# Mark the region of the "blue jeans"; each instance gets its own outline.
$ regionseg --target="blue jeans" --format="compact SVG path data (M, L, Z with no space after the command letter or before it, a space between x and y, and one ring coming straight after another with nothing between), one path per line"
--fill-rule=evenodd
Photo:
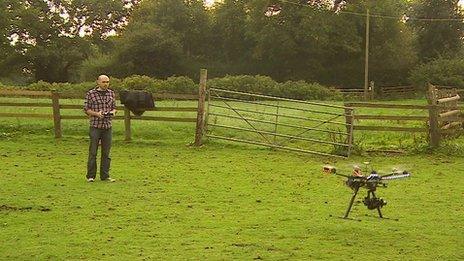
M86 177L95 179L96 175L97 166L96 159L98 149L99 141L101 141L101 151L100 174L100 179L103 180L109 178L109 172L111 159L109 158L112 140L112 129L101 129L93 127L90 127L89 132L90 139L89 152L87 167L87 173Z

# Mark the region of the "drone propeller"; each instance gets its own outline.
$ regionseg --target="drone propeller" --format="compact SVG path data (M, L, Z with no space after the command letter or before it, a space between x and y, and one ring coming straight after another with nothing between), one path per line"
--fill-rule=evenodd
M388 166L388 165L383 168L378 169L378 173L382 174L383 177L391 176L394 175L401 174L406 171L407 173L411 168L411 167L404 164L399 164L391 166Z
M380 179L385 180L390 180L406 178L411 176L410 172L404 171L400 174L389 174L381 177L383 178Z
M362 178L372 179L374 178L380 181L381 180L385 181L389 180L405 178L411 175L408 171L404 170L400 170L398 166L394 168L390 171L377 171L373 169L374 168L369 169L369 162L363 162L364 168L360 167L360 164L351 164L351 172L347 172L348 174L337 173L337 167L330 165L323 165L323 172L329 174L351 178L355 177ZM388 174L381 174L386 173Z
M323 172L327 174L331 174L339 176L347 177L347 178L351 176L348 175L337 173L337 170L335 166L329 165L324 165L323 168Z

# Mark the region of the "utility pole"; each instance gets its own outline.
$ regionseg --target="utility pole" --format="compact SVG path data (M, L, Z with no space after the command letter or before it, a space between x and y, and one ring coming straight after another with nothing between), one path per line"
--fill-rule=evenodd
M364 82L364 99L368 101L369 95L369 40L370 22L369 7L367 7L366 12L366 23L365 42L365 63Z

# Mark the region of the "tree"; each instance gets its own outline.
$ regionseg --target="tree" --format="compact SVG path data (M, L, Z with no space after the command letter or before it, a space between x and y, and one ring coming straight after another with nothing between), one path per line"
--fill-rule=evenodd
M389 0L371 2L371 12L375 14L388 14L389 18L372 17L370 25L370 46L369 69L369 79L375 81L378 86L393 85L398 85L407 83L407 78L410 70L414 67L417 62L417 53L414 47L414 36L412 31L403 20L404 11L407 10L409 5L407 1Z
M312 6L296 5L288 3L281 3L282 11L277 15L268 17L263 14L269 2L260 0L255 0L250 2L249 35L253 40L252 56L257 73L268 75L280 81L295 79L315 80L320 69L320 64L324 51L325 46L323 46L327 41L327 35L325 32L326 25L325 23L328 10L323 11Z
M42 80L50 82L61 82L70 80L71 71L79 65L89 54L89 45L93 42L102 41L110 32L121 30L131 10L130 6L136 4L137 0L108 1L104 0L76 0L72 1L50 0L5 0L1 3L5 6L11 20L7 23L5 35L14 40L14 53L2 59L3 63L14 60L19 68L32 73L35 80ZM21 58L19 59L11 59L12 56Z
M123 45L126 40L134 42L137 40L134 37L143 35L135 31L141 30L136 26L130 26L144 24L144 29L155 30L163 34L167 39L156 37L143 36L143 41L147 44L151 44L151 49L139 52L140 56L147 52L156 52L157 56L139 57L149 64L156 64L164 66L164 68L157 66L146 70L146 74L157 77L167 77L166 73L177 74L187 74L191 76L198 71L198 67L204 62L210 51L212 46L211 39L210 17L204 5L203 0L147 0L142 2L132 15L127 29L122 35L122 41L118 42ZM168 46L166 56L163 56L158 48L165 45L166 41L170 42L174 45ZM174 61L161 61L162 57L168 58L175 57ZM120 50L116 50L112 55L119 57ZM125 34L130 34L131 37L125 37ZM180 47L181 53L178 52L178 47ZM135 70L140 74L140 69ZM161 73L154 76L155 72ZM169 65L173 68L165 67ZM156 61L149 59L157 59Z
M426 20L411 20L410 23L417 33L418 40L418 47L419 57L421 61L430 61L439 57L448 57L460 51L462 47L462 41L464 34L464 24L463 22L464 16L458 4L459 0L418 0L416 4L413 6L411 16L415 18L422 18ZM448 21L432 20L434 19L457 19Z
M202 0L148 0L141 3L140 8L133 14L131 22L136 23L149 23L165 30L168 30L177 35L180 40L184 53L189 57L194 57L203 56L207 53L208 47L208 41L204 40L210 38L209 16Z
M316 81L327 84L346 85L348 78L356 77L358 68L357 64L362 54L362 38L358 33L358 24L356 20L344 15L337 15L331 8L329 1L316 1L312 4L303 4L297 5L283 1L279 6L280 11L277 15L265 16L264 14L269 1L259 0L253 0L250 4L249 32L255 43L252 56L255 62L255 67L260 69L257 73L268 75L279 81L296 80Z
M163 78L176 74L181 74L184 72L182 47L178 35L174 34L170 31L152 24L146 23L132 24L130 28L125 32L123 36L116 40L115 44L116 48L112 54L115 58L112 65L115 75L119 77L125 77L134 74Z
M243 61L248 56L251 43L250 42L247 35L247 8L245 0L225 0L225 1L217 5L214 10L213 32L215 45L213 50L222 61L233 61L231 62Z
M13 56L14 50L10 43L11 43L9 22L12 18L11 7L5 1L1 1L0 4L0 77L9 75L15 65L11 63L17 58Z

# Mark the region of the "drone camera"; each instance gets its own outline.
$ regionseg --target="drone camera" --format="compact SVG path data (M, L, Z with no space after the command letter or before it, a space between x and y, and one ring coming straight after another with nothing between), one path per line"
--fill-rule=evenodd
M375 198L377 197L372 198L368 196L369 197L364 198L363 202L366 207L371 210L374 209L381 208L387 204L387 203L384 199L380 198Z

